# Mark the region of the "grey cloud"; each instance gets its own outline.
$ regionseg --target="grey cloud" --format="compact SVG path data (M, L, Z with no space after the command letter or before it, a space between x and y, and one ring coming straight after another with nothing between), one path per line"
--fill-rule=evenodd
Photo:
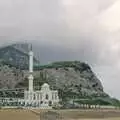
M48 61L63 60L79 60L88 62L96 73L101 79L104 84L105 90L114 96L120 98L118 91L120 90L116 84L119 83L119 67L120 69L119 62L120 58L119 56L120 50L119 45L120 47L119 38L120 38L119 31L109 31L109 29L113 30L114 23L116 26L118 25L114 21L110 21L106 18L112 18L111 14L114 10L113 4L114 6L118 3L118 0L19 0L15 1L11 0L0 0L0 41L1 45L5 44L9 44L14 42L21 41L33 42L34 44L39 50L35 50L36 54L40 54L41 62L46 64ZM116 88L113 88L113 84L116 85ZM120 30L118 28L114 30ZM114 67L114 73L112 72Z

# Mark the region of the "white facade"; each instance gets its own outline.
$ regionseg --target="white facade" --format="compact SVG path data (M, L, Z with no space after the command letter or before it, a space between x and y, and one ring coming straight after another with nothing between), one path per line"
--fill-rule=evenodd
M53 107L51 106L55 105L59 103L58 91L54 91L50 90L49 86L46 82L45 84L43 84L40 91L25 91L24 96L25 106L38 107L42 107L40 108L45 107Z

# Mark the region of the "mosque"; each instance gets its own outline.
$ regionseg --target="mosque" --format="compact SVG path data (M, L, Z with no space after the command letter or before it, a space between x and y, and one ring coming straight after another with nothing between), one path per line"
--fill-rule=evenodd
M58 91L56 90L50 90L50 86L46 83L45 83L41 86L41 90L39 91L34 91L33 86L34 77L33 76L33 56L32 45L29 53L29 78L28 76L29 83L28 90L26 91L24 91L24 99L18 101L22 103L23 102L25 103L25 107L27 106L41 108L52 108L52 106L57 105L59 102Z
M57 105L58 105L59 101L58 92L57 90L50 90L50 86L46 83L45 83L41 86L41 90L37 91L34 91L33 86L34 77L33 76L33 55L32 46L29 53L29 78L28 76L29 83L28 90L26 91L24 91L24 99L19 99L19 103L22 103L20 104L24 103L24 107L28 107L26 106L37 108L52 108L52 106Z
M52 107L53 105L57 105L59 101L58 95L58 91L54 91L50 90L49 85L46 83L45 82L42 86L40 91L25 91L24 96L25 106L39 107L43 108L47 107L48 108Z

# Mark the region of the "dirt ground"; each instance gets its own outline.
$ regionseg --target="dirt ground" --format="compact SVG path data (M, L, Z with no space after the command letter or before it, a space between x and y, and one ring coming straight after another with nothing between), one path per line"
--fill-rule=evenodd
M39 116L34 115L36 114L31 113L31 111L27 110L18 110L14 109L10 110L12 109L9 109L5 110L0 110L0 120L39 120Z
M57 111L53 111L59 113L62 117L63 115L63 120L104 120L102 119L109 120L120 120L120 111L118 110L61 110ZM40 110L36 110L30 111L30 110L14 109L1 109L0 112L0 120L40 120L40 115L42 112L46 112L47 110L42 111Z

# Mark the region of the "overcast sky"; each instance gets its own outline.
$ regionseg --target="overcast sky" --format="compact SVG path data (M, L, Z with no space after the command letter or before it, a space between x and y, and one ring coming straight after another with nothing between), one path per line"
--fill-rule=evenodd
M57 60L79 60L88 62L91 66L93 70L101 80L104 86L106 92L115 97L120 98L120 65L120 0L0 0L0 38L1 46L12 42L21 41L27 41L32 40L37 47L35 48L40 48L41 56L42 56L41 61L45 61L45 62Z

